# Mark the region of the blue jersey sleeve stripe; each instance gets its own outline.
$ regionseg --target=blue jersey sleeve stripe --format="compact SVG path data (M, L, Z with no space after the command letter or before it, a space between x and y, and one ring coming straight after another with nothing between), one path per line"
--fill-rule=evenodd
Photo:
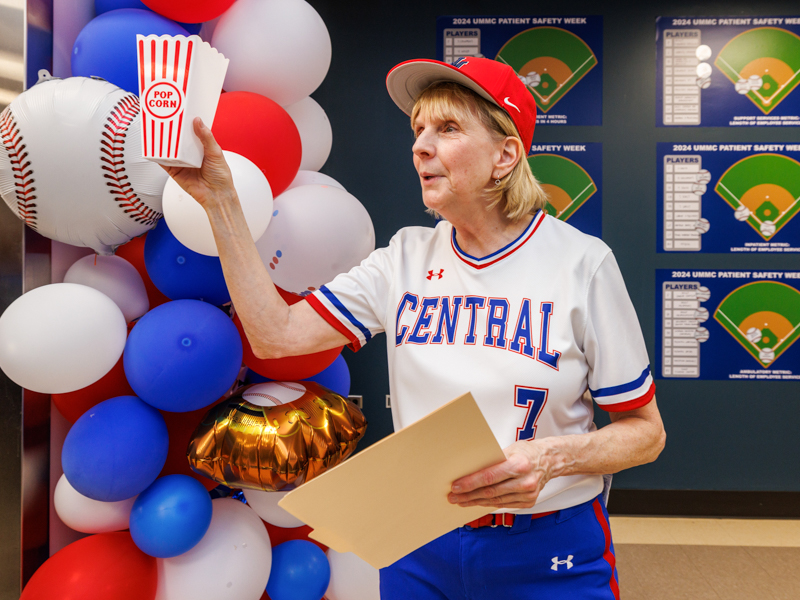
M363 325L341 302L327 287L323 285L319 288L329 302L357 328L359 329L364 336L366 343L370 340L372 336L370 330Z
M595 398L616 395L635 390L643 385L650 373L650 365L648 365L637 379L628 383L596 390L590 390L592 397Z

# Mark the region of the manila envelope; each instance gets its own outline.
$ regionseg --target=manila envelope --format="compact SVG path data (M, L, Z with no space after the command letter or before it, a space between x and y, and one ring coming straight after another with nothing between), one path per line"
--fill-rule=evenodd
M480 506L464 508L448 503L447 496L454 480L505 460L505 456L471 394L467 393L443 406L422 419L387 437L288 494L279 502L280 506L313 528L310 537L340 552L352 552L376 568L383 568L445 533L492 512L490 508Z

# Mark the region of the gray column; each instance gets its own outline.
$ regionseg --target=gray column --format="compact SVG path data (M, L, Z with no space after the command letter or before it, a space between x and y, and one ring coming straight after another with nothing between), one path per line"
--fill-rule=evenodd
M50 397L24 391L0 372L0 521L0 599L18 599L23 585L48 556L49 446ZM36 82L38 69L52 69L52 0L6 0L0 4L0 111L26 87ZM0 205L0 312L26 291L50 282L50 242L24 226L14 213Z

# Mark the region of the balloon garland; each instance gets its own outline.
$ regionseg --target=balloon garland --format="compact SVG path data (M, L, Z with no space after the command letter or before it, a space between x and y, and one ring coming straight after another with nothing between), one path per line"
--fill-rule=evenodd
M217 482L244 485L221 476L211 480L196 460L191 471L186 452L201 447L208 415L221 415L232 406L258 406L257 386L241 387L249 364L252 378L305 379L302 397L283 406L261 407L262 413L330 443L307 448L296 435L306 466L272 487L298 485L352 453L366 426L362 413L341 396L349 393L350 375L339 349L272 362L255 359L231 307L219 259L196 205L182 200L160 167L142 159L135 35L185 35L201 31L202 22L219 18L210 42L231 60L213 131L234 168L248 173L244 184L234 175L254 240L260 242L265 268L286 278L289 292L279 291L290 304L358 262L374 248L374 233L367 212L338 182L320 172L333 145L331 127L323 108L308 96L325 78L331 59L330 37L322 19L305 0L122 0L95 0L96 17L80 32L72 51L72 78L57 80L46 75L0 114L0 196L21 220L44 236L97 252L72 264L63 282L26 292L0 316L0 366L17 384L52 396L59 411L73 424L62 449L63 472L52 499L59 518L71 528L91 535L62 549L43 564L24 589L22 598L92 597L121 599L256 598L270 594L274 600L322 597L331 582L352 578L326 558L325 547L307 540L310 529L276 505L282 493L250 490L238 500L222 497L233 493ZM326 222L298 216L301 205L319 212ZM275 218L292 236L275 236ZM380 597L375 587L363 600ZM227 467L243 466L230 456Z

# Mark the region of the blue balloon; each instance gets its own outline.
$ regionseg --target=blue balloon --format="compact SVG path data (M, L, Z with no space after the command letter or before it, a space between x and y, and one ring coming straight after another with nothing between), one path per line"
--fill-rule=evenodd
M319 373L302 381L313 381L346 398L350 392L351 381L349 369L341 353L330 366ZM251 370L247 372L246 383L258 383L274 381Z
M95 0L95 14L98 16L104 13L119 9L137 9L151 11L141 0Z
M73 46L71 62L73 76L100 77L128 91L139 95L139 84L137 60L136 35L189 35L187 31L175 22L151 11L128 8L124 8L104 13L89 22L79 34Z
M325 593L330 581L330 565L324 552L317 546L311 542L304 540L291 540L275 546L272 550L272 565L266 591L272 600L319 600Z
M204 536L211 522L212 514L212 501L207 491L197 480L185 475L176 474L166 476L158 479L137 497L130 515L130 532L134 542L144 553L157 558L167 558L180 555L193 548Z
M136 324L128 337L124 352L123 365L128 382L141 399L159 409L174 412L185 412L201 409L219 399L234 383L241 367L243 353L241 339L231 319L219 308L197 300L178 300L161 305L145 314Z
M130 498L142 492L157 478L166 461L169 443L167 429L164 419L158 411L135 396L120 396L100 403L83 414L68 432L62 450L62 467L67 480L80 494L99 501L112 502Z
M99 16L104 13L114 10L121 9L135 9L146 10L155 13L140 0L95 0L95 14ZM194 35L199 33L202 28L203 23L186 23L176 22L190 34Z
M194 35L198 35L202 29L203 23L182 23L182 22L178 24L185 29L189 34Z
M219 258L196 253L180 243L170 231L165 220L161 219L155 228L148 232L145 243L144 256L145 264L148 274L155 285L164 295L173 300L186 299L198 299L218 306L230 302L230 295L227 288Z

